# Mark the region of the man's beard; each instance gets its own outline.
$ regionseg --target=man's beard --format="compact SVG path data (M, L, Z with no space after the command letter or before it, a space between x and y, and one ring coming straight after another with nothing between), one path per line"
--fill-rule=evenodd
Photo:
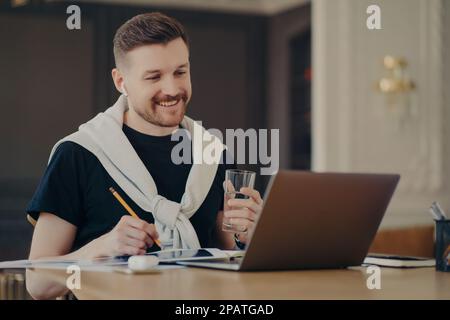
M150 103L150 108L146 108L143 110L136 110L139 116L148 122L154 125L162 127L174 127L180 124L184 117L187 107L188 102L188 98L186 93L182 93L175 96L166 96L162 99L152 99ZM158 102L163 101L167 101L170 100L179 100L178 104L182 104L175 106L176 110L173 110L174 114L169 111L163 110L163 108L168 108L169 110L174 107L165 107L156 104Z

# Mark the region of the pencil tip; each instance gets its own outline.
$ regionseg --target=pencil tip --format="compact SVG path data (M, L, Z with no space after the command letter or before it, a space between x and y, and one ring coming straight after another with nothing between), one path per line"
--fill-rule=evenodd
M111 188L110 186L109 191L113 193L114 192L115 192L114 188L112 186Z

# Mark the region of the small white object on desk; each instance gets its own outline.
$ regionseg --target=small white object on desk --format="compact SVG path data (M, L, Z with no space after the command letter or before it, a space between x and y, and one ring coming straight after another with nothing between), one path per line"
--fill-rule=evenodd
M141 256L131 256L128 260L128 268L134 271L143 271L155 268L159 263L159 259L155 256L149 255L143 255Z

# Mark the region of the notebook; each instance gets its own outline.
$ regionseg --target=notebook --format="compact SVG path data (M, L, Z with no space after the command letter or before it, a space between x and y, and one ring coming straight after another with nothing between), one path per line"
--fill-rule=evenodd
M374 254L370 254L364 260L363 264L370 265L375 265L387 267L406 268L432 267L436 266L435 265L435 259L419 257L407 256L392 255Z

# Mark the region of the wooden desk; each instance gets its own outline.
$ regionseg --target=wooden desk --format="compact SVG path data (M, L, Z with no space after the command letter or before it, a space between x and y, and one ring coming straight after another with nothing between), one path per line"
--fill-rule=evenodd
M368 290L366 283L369 276L364 268L355 268L336 270L290 271L264 272L237 272L191 268L165 270L160 274L130 275L115 273L93 272L81 272L81 290L73 290L78 299L236 299L450 299L450 273L436 272L433 268L411 269L401 269L381 268L381 290ZM34 272L65 284L68 274L63 270L36 269Z

